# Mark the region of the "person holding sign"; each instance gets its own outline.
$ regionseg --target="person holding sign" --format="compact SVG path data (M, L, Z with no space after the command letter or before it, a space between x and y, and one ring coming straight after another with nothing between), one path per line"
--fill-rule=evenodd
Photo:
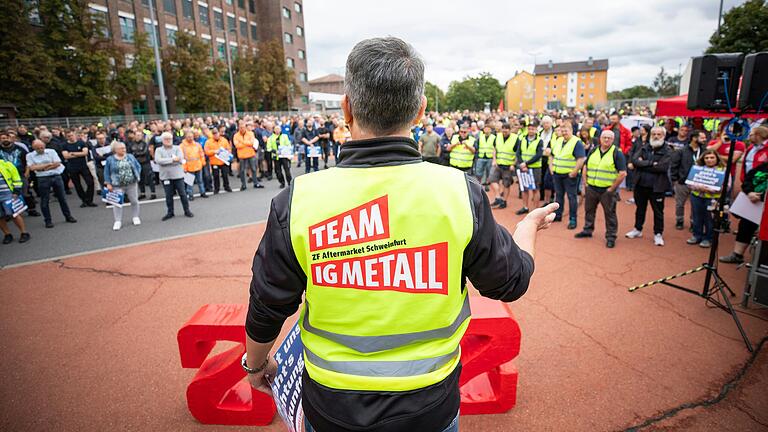
M721 182L716 191L711 185L703 185L692 182L687 185L691 190L691 197L693 224L693 236L686 241L687 244L692 245L698 244L703 248L710 248L713 235L713 216L710 210L712 200L720 197ZM697 160L696 165L705 169L724 173L725 169L725 163L714 149L706 149Z
M600 145L592 149L587 158L584 171L585 185L585 224L583 230L575 235L576 238L590 238L594 229L596 211L599 203L603 208L606 224L606 248L613 248L617 237L618 223L616 205L619 198L617 191L627 174L626 169L626 161L623 153L615 143L615 133L609 129L604 129L600 136Z
M162 139L162 146L156 148L154 155L155 162L160 166L159 176L164 188L166 208L167 212L162 218L162 222L168 220L174 217L174 206L173 197L175 191L179 196L185 216L190 218L194 216L190 209L185 188L184 177L184 171L182 165L183 154L178 146L173 145L174 135L170 132L164 132L161 137Z
M221 129L213 127L212 132L212 136L205 142L205 153L209 158L212 171L212 182L214 196L219 193L221 180L226 192L232 192L229 182L230 169L230 165L233 158L231 145L222 132L225 129L222 125Z
M129 154L124 143L117 141L113 141L111 145L112 153L107 159L104 169L105 185L108 191L113 192L122 193L128 199L123 200L131 203L133 225L141 225L140 214L139 195L138 184L141 179L142 167L140 163L133 154ZM112 209L114 219L113 230L120 230L122 223L123 206L113 205Z
M238 124L239 130L233 137L234 146L236 147L239 164L239 175L241 183L241 192L247 189L246 173L250 170L254 188L264 188L259 181L257 174L257 160L256 148L258 148L258 143L254 134L250 129L244 120L239 120Z
M10 231L7 224L7 219L12 219L20 232L20 236L19 243L24 243L30 240L30 234L26 231L26 227L22 215L23 211L14 211L14 202L18 202L23 184L18 171L13 163L0 159L0 204L0 230L4 235L2 244L10 244L13 240L13 236ZM22 206L19 208L24 209L23 201L21 201Z
M532 174L535 185L535 189L526 188L522 193L523 207L516 212L517 215L522 215L528 213L530 208L538 208L540 192L538 190L542 183L542 169L543 143L538 134L538 125L534 120L527 125L527 135L521 135L516 146L516 159L518 163L517 169L524 173L528 173Z
M287 135L283 134L281 126L274 126L273 133L267 140L267 148L273 148L275 173L280 184L281 189L285 187L286 181L289 185L293 179L290 171L291 163L293 156L293 145Z
M44 142L38 139L32 142L33 151L26 155L28 169L36 174L37 192L40 198L42 211L46 228L53 228L54 226L51 217L49 206L50 191L53 191L67 223L75 223L78 221L72 216L66 200L64 182L62 178L65 168L56 151L50 148L46 148Z
M179 147L183 154L184 161L183 166L185 173L194 177L193 183L189 184L185 183L185 189L189 200L194 201L193 190L194 184L197 184L199 189L201 198L207 198L204 182L203 169L206 163L205 156L203 149L194 139L194 135L192 131L187 128L184 139Z

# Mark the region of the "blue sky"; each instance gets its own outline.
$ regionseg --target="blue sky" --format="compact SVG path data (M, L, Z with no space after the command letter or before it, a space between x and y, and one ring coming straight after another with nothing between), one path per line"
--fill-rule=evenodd
M375 1L327 0L304 1L305 22L310 79L331 73L343 75L346 56L357 41L365 38L390 35L400 37L412 44L426 61L426 79L446 90L450 82L483 71L490 72L503 83L519 70L532 70L535 58L538 63L585 60L589 57L610 59L608 86L611 91L639 84L650 85L660 66L674 73L685 67L689 58L702 53L717 25L719 0L621 0L588 2L595 6L586 12L581 1L556 0L523 2L517 1L491 0L473 2L444 0L438 2L394 0ZM724 11L744 1L725 0Z

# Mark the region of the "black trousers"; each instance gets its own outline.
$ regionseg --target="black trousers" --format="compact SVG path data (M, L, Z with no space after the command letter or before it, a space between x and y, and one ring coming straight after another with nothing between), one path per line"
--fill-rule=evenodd
M68 167L67 172L75 187L78 196L82 202L88 204L93 203L94 195L94 180L87 166L84 166L80 168L76 168ZM84 191L81 180L85 183L86 187Z
M224 188L225 190L229 191L231 190L229 181L230 167L227 165L216 166L218 165L211 165L213 178L212 183L214 193L218 193L220 189L220 178L222 179Z
M168 180L164 180L163 184L165 195L165 199L167 210L167 214L174 215L174 209L173 196L175 191L179 195L183 209L185 214L189 212L189 204L185 186L184 179L180 178L181 179Z
M654 234L659 234L663 233L664 227L664 202L665 192L654 192L652 188L637 186L634 190L634 196L636 208L635 221L635 229L641 231L645 220L648 203L650 203L653 212L654 230Z
M606 240L616 240L618 227L618 222L616 210L616 206L618 199L618 193L615 191L611 193L606 189L597 189L591 186L587 186L585 193L585 223L583 231L590 233L594 232L596 212L598 204L602 206L605 218L606 230Z
M152 195L156 193L154 178L150 162L145 164L141 164L141 178L139 184L139 189L141 194L145 194L146 187L148 186Z
M53 175L49 176L37 176L37 189L41 202L41 209L46 223L51 223L51 217L49 205L49 198L52 188L55 197L58 200L60 209L65 217L71 217L71 213L66 200L64 185L63 181L60 175Z
M265 154L266 165L267 169L266 176L268 177L272 177L273 173L273 162L277 162L273 159L274 157L274 152L272 151L266 151ZM275 165L275 170L279 169Z
M291 163L291 159L285 158L280 158L274 161L275 165L275 173L280 184L283 185L286 183L290 184L292 180L292 176L290 170ZM283 171L285 174L284 176Z
M747 219L741 218L738 225L738 232L736 236L736 241L741 243L745 243L749 244L751 242L752 238L760 226L756 224Z

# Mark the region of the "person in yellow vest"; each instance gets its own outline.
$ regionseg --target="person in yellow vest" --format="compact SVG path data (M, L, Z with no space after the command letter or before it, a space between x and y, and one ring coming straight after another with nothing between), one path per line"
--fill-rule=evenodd
M598 204L602 205L605 218L606 230L606 248L614 248L617 236L618 224L616 205L619 200L618 189L627 174L625 157L621 150L614 145L614 132L610 130L603 130L600 136L600 144L592 149L588 156L583 172L585 181L585 222L583 230L575 235L576 238L591 238L594 230L596 212Z
M517 168L523 173L532 172L535 186L535 189L527 189L522 192L523 207L516 212L517 215L522 215L528 213L531 208L538 208L539 204L539 192L542 182L542 167L543 145L541 138L537 135L538 123L535 119L527 127L527 134L520 137L516 148L517 162Z
M452 137L448 150L450 158L450 165L453 167L465 172L469 172L473 166L474 156L476 151L475 144L475 138L469 133L469 129L466 124L462 124L459 130L459 134Z
M693 222L692 226L694 235L685 242L690 245L698 244L701 248L710 248L712 244L714 222L712 212L708 210L713 200L720 197L720 192L714 192L705 188L691 185L691 201ZM709 149L703 152L696 162L696 165L703 166L717 171L724 172L726 164L718 154L717 151Z
M569 218L568 229L575 229L577 225L577 213L578 203L577 199L578 175L584 163L586 156L583 143L574 134L571 121L565 121L560 128L562 135L562 140L556 141L552 147L552 154L549 167L554 185L556 202L561 205L556 214L555 221L561 221L562 217L564 201L564 195L567 195L569 204Z
M276 124L273 130L273 134L267 140L267 149L272 148L275 165L275 173L280 184L280 189L284 189L286 182L290 185L292 181L291 169L291 162L293 158L293 146L288 136L282 133L282 128Z
M529 213L517 226L513 235L494 221L484 190L475 180L461 172L422 161L415 143L410 138L410 128L425 112L423 62L410 45L394 37L364 40L355 46L346 62L345 93L340 103L352 137L340 150L338 168L297 177L290 188L282 191L272 200L270 215L253 263L249 308L246 319L246 353L240 361L254 389L270 393L268 381L276 376L277 363L268 355L286 319L304 303L298 322L304 353L302 400L306 431L458 431L460 353L459 343L471 319L465 275L482 296L513 302L526 291L532 272L537 231L549 227L556 205Z
M517 134L511 133L511 129L509 124L505 123L501 127L501 133L496 136L496 148L492 171L488 180L493 191L495 198L491 206L493 208L506 208L510 188L513 182L513 175L515 160L515 150L518 138Z
M539 195L540 200L546 204L553 202L553 193L554 187L551 175L548 168L551 155L551 150L552 144L561 138L558 128L554 126L553 120L550 116L546 115L541 118L541 127L539 131L539 137L541 138L543 151L542 164L545 169L542 170L542 180Z
M485 186L485 190L489 191L489 178L492 165L495 155L496 135L492 133L492 128L490 124L484 124L482 131L478 133L478 144L475 165L475 175L479 182ZM486 182L482 182L484 178Z
M23 183L20 175L15 165L11 162L0 159L0 203L18 199L21 194ZM19 243L24 243L30 240L31 236L26 230L26 226L21 213L15 216L11 210L0 204L0 230L3 234L3 244L10 244L13 240L13 236L8 228L7 220L13 220L14 224L18 227L20 234Z

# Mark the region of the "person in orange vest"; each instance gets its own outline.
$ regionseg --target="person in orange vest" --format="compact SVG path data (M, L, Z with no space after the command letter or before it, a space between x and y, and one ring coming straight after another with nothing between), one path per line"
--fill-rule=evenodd
M229 142L223 133L225 128L223 125L220 130L216 128L212 128L212 136L206 141L204 150L210 161L210 165L212 170L212 183L214 195L219 193L220 183L220 177L222 178L225 191L232 192L229 182L230 166L231 160L226 162L216 156L220 149L224 149L231 154L232 148Z
M240 162L239 175L241 183L241 191L247 190L246 173L250 168L251 173L251 177L254 184L254 188L263 188L256 175L257 168L256 147L258 144L254 134L243 119L238 122L239 131L233 137L233 141L237 151L237 155Z
M194 140L194 135L192 131L187 129L185 133L185 137L180 145L184 158L183 168L185 172L196 176L194 181L198 186L201 198L207 198L203 178L203 168L205 165L205 155L202 148L197 141ZM190 201L194 200L193 193L193 185L185 184L186 193Z

